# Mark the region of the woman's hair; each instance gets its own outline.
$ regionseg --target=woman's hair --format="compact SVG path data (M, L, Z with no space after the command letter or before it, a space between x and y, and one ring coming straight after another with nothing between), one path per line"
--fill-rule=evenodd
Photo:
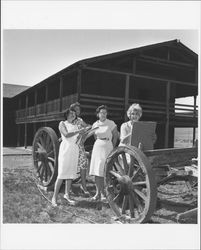
M142 109L140 105L136 103L133 104L128 108L127 113L128 118L130 119L131 115L131 114L134 110L138 112L141 118L142 114Z
M108 111L108 109L106 105L103 105L99 106L96 110L96 114L98 117L98 113L99 113L101 109L106 109L104 110Z
M70 108L65 110L63 115L64 115L65 120L67 120L68 117L71 112L72 111L74 111L70 109Z
M70 110L76 111L75 110L76 107L80 107L80 103L78 102L76 102L70 105Z

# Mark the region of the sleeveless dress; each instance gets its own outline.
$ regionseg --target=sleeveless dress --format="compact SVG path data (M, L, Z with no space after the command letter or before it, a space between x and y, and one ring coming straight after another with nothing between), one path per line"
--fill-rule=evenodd
M62 141L60 145L58 160L58 178L61 179L75 179L77 176L77 169L79 153L79 148L76 142L78 134L69 138L67 138L63 135L61 133ZM72 124L65 120L64 124L68 132L73 132L78 130L77 124L76 126Z
M95 132L95 134L97 138L94 144L92 152L89 175L90 174L91 175L97 176L104 177L104 168L107 157L112 150L113 149L112 138L112 131L116 126L116 124L111 120L107 119L103 122L99 121L99 120L95 122L92 126L92 128L99 127Z

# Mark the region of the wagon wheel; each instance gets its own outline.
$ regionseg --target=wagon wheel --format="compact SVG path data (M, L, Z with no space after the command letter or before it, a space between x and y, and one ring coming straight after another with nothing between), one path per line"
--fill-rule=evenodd
M33 153L32 151L33 159L33 163L37 173L37 175L42 185L46 187L52 185L55 181L57 176L58 164L58 154L59 144L57 136L55 132L52 128L48 127L41 127L36 133L33 142Z
M140 150L135 147L130 146L130 147L124 146L126 147L119 147L112 151L110 155L108 156L105 167L106 175L105 182L107 199L111 208L119 218L120 217L127 219L131 222L136 223L142 223L147 222L153 213L155 208L156 201L157 195L157 187L154 174L150 164L147 158Z

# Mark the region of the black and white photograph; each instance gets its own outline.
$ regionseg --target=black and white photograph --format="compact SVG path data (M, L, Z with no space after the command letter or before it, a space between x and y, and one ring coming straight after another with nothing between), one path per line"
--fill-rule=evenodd
M175 18L169 24L147 25L148 20L141 24L128 24L132 19L131 13L138 1L127 1L123 7L122 1L109 1L108 9L106 1L96 1L100 8L90 1L61 1L57 3L51 1L26 1L3 1L2 49L1 110L1 225L2 249L199 249L200 204L199 129L200 27L194 19L185 29ZM104 26L100 26L99 19L104 13L99 14L98 9L106 12ZM179 1L185 14L191 1ZM163 14L162 1L153 2L152 10L158 5ZM122 23L118 19L121 12L129 18ZM63 14L69 8L75 10L67 17ZM25 11L20 18L18 2ZM171 11L175 1L171 1L167 10ZM196 21L200 19L199 11L194 13ZM114 25L110 18L110 14L119 25ZM153 1L144 1L145 8ZM77 18L82 10L79 21L75 21L72 16ZM65 18L59 18L58 8ZM201 4L193 2L192 9ZM125 14L125 6L132 8ZM55 19L58 15L59 22L55 26ZM156 20L160 22L161 15L155 10L159 16ZM13 21L9 17L13 15L15 9ZM41 23L35 17L40 17ZM68 22L63 24L66 17ZM96 12L98 17L94 18ZM17 26L15 20L19 21Z

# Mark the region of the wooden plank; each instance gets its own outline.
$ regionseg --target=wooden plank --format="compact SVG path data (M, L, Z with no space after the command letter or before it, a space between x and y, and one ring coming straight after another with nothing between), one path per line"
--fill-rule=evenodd
M49 87L48 89L48 84L46 84L45 91L45 113L49 112L48 111L48 93Z
M170 82L167 82L166 89L166 118L165 133L165 145L164 145L166 149L168 147L169 139L169 129L170 123L169 125L170 115L169 108L170 92Z
M125 112L124 116L124 120L127 120L127 112L126 112L128 108L129 104L129 87L130 81L130 77L127 73L126 77L125 86L125 91L124 104L124 108Z
M78 69L77 73L78 71L77 80L77 90L78 98L78 102L80 102L81 88L82 75L82 71L83 70L79 69Z
M170 81L174 83L188 86L197 87L197 83L187 82L180 81L172 79L163 78L155 77L144 75L130 73L114 70L103 69L99 68L91 67L86 67L85 69L96 71L103 72L111 73L113 74L128 75L140 78L153 80L158 81L160 81L165 84L168 81Z
M59 94L60 104L59 107L60 105L59 110L61 113L62 109L62 105L63 91L63 78L61 75L60 80L60 93Z
M17 145L19 148L20 144L20 124L17 124Z
M92 94L94 95L91 94L81 93L80 97L82 98L83 97L89 98L102 99L111 100L116 101L114 100L119 101L123 101L124 99L125 98L116 97L106 96L98 95Z
M25 129L24 134L24 147L27 148L27 123L24 124Z
M98 104L102 101L98 99L97 101L97 99L95 100L96 99L92 100L94 99L81 98L80 101L83 105L84 102L93 103L98 103ZM122 108L123 104L124 103L120 103L109 101L103 100L102 103L103 101L105 105L106 104L117 106L121 106Z
M149 161L153 167L159 166L162 165L169 164L170 166L174 166L178 167L181 166L185 166L182 164L188 163L190 162L192 158L197 158L198 153L198 149L196 147L192 147L190 148L172 148L164 149L150 150L144 151L144 154L148 157Z

